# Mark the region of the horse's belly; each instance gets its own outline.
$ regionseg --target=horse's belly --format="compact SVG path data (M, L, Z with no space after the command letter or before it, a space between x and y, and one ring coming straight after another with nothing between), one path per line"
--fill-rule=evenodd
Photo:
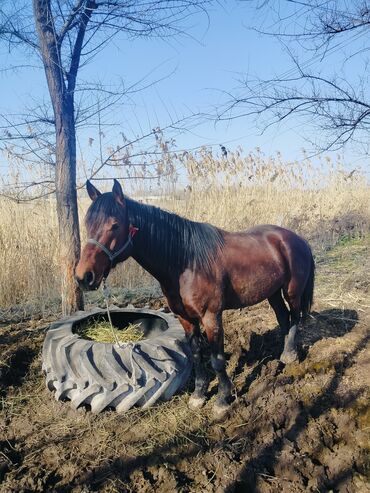
M279 269L275 270L259 268L252 273L240 270L237 274L230 278L228 289L226 291L225 308L239 308L245 306L250 306L258 303L270 297L284 285L284 278L283 274Z

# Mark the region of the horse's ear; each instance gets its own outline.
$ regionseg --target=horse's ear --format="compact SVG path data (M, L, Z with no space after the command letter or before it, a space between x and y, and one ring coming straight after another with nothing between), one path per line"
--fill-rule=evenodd
M116 179L114 179L114 183L112 191L114 198L119 205L123 206L125 205L125 200L121 185L120 184Z
M96 200L101 194L101 192L95 187L92 184L88 179L86 182L86 186L88 194L92 201Z

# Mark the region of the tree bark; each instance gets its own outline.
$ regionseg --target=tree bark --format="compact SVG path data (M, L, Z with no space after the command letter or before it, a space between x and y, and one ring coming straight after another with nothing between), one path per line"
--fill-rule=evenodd
M43 62L55 119L56 143L56 154L55 177L56 196L59 231L59 245L61 272L62 298L62 309L63 315L67 315L79 309L83 309L83 295L74 280L74 270L79 258L80 250L80 241L76 185L76 145L73 91L67 91L61 60L61 55L49 0L33 0L34 15L40 46L40 52Z
M61 276L62 313L66 315L83 308L83 294L74 279L74 273L80 254L80 241L76 183L76 147L75 130L72 98L62 102L62 109L59 117L56 121L56 161L55 178L57 211L59 231Z

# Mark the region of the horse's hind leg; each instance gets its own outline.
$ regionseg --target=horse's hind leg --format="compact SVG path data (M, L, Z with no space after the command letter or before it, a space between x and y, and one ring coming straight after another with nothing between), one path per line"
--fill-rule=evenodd
M202 407L205 402L206 398L205 394L209 384L205 369L201 351L200 330L199 323L192 323L184 319L179 317L179 319L184 328L192 351L194 364L195 376L195 388L189 400L188 406L192 409L198 409Z
M301 293L296 289L294 289L294 286L289 285L287 291L283 293L289 305L291 318L290 323L290 328L288 333L285 338L284 349L280 359L283 363L288 364L293 362L298 359L296 339L296 335L301 316Z
M273 308L279 324L285 336L284 349L280 359L285 364L295 361L297 358L295 339L298 323L292 315L292 323L290 323L290 313L283 299L281 289L268 299L268 300L272 308ZM294 309L290 303L289 305L293 314ZM299 312L298 314L298 322L299 320Z
M279 290L271 296L268 300L275 313L278 323L285 336L288 332L290 327L290 314L288 309L283 299L282 295L281 290Z

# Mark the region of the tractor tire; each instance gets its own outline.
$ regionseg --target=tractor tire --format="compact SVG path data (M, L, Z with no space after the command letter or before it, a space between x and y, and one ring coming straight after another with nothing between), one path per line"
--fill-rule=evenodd
M172 314L146 309L121 309L114 307L110 311L113 324L121 328L130 323L140 323L144 333L144 339L137 342L121 344L103 343L81 338L78 333L78 327L86 323L90 319L107 319L106 311L99 309L89 312L80 312L51 324L45 338L43 348L43 370L46 376L46 384L49 390L55 390L55 400L70 400L74 410L81 406L90 406L92 412L97 413L105 409L114 409L121 414L136 405L146 409L160 400L169 400L177 390L184 386L190 375L192 364L191 352L182 327L178 320Z

